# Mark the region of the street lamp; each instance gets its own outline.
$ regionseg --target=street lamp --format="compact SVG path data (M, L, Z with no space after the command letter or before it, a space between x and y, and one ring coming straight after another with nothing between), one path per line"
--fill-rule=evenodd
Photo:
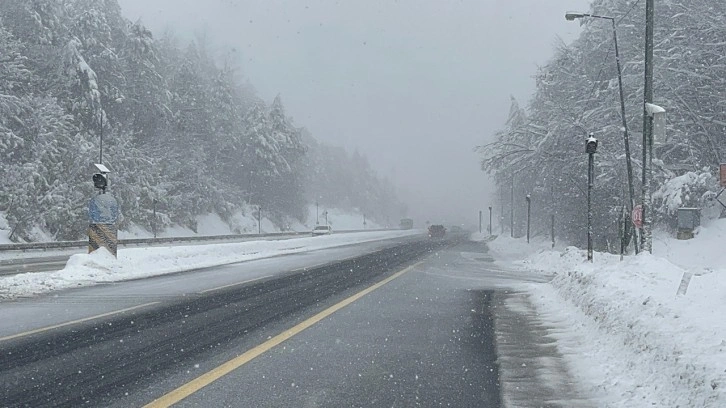
M510 209L510 235L513 239L514 237L514 185L514 181L516 172L513 172L511 176L511 180L510 201L511 206Z
M592 217L593 219L591 198L594 178L594 154L596 153L598 145L598 141L591 132L586 142L586 152L588 155L588 180L587 203L587 257L588 261L593 262L593 242Z
M526 198L527 206L527 243L531 242L530 241L530 228L531 208L531 195L527 194L525 198Z
M258 235L261 235L261 221L262 207L260 204L258 207Z
M622 73L618 46L616 25L615 18L611 17L584 13L568 12L565 15L566 20L571 21L583 18L593 18L609 20L612 24L612 28L618 77L619 90L623 131L624 148L625 150L628 187L629 199L628 208L631 212L635 205L635 193L633 181L633 173L630 148L629 143L629 134L626 116L623 85L622 82ZM637 240L635 240L635 252L639 253L639 248Z
M153 235L156 240L157 237L157 233L156 218L156 214L157 200L153 198L152 203L153 212L152 227Z

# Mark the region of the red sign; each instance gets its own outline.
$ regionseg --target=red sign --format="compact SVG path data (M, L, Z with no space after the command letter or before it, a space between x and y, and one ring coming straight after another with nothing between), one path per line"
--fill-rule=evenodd
M642 205L638 205L633 208L631 216L632 222L637 228L641 228L643 224L643 209Z
M720 163L720 186L726 188L726 163L722 163L721 165Z

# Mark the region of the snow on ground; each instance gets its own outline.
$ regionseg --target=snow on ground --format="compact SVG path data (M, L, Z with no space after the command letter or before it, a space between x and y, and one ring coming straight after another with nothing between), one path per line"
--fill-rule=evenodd
M328 236L310 237L280 240L184 246L137 248L126 248L119 251L117 260L104 249L98 250L91 254L78 254L71 256L64 270L53 272L27 273L0 278L0 298L12 298L42 293L60 289L141 278L275 256L316 250L352 244L399 237L421 233L411 229L408 231L386 231L332 234Z
M197 233L189 228L176 225L169 226L158 232L157 237L186 237L198 235L205 236L224 235L254 233L258 232L257 210L251 207L249 207L234 214L231 218L229 222L224 221L219 215L213 213L197 216ZM119 239L138 238L149 238L153 237L153 231L132 223L127 230L119 231ZM264 216L264 210L261 225L261 233L272 232L279 232L280 228Z
M325 211L328 212L327 221L332 226L334 231L372 229L383 229L381 225L369 219L364 220L367 224L363 224L363 215L357 210L343 210L335 208L330 209L320 206L317 210L317 215L315 205L310 205L308 209L308 217L305 223L292 219L288 220L282 225L276 225L266 217L263 209L260 228L262 233L286 231L311 231L316 224L316 219L321 224L325 224ZM191 229L177 225L170 226L158 232L157 237L185 237L199 235L220 235L258 233L257 208L254 206L247 206L233 215L228 222L223 220L215 213L197 216L197 233ZM138 238L148 238L153 237L152 230L132 223L127 229L119 232L119 239ZM2 219L0 219L0 241L2 238Z
M726 407L726 314L726 251L722 250L726 228L726 220L719 220L701 228L695 240L679 241L660 232L654 242L654 253L627 257L621 263L619 256L595 252L594 263L587 263L585 251L571 247L560 250L550 250L547 242L537 241L530 244L502 236L489 244L494 256L501 261L554 276L549 285L531 284L525 285L544 320L554 328L550 334L557 339L560 350L568 359L573 372L581 377L584 389L597 398L599 407Z
M323 206L319 206L316 211L316 207L314 204L308 207L308 216L306 226L311 230L316 224L316 220L321 225L325 225L326 220L325 213L327 211L327 223L332 226L333 230L350 230L373 229L380 229L384 227L369 218L365 218L365 227L363 223L364 219L363 215L358 209L350 210L343 210L335 208L328 209Z

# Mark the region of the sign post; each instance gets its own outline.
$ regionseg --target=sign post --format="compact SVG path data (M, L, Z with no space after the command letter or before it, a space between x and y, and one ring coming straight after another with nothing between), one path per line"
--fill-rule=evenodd
M89 219L90 223L88 231L89 241L89 254L103 246L115 257L117 257L118 237L118 232L116 224L120 213L118 203L114 197L110 194L100 194L95 196L90 200L88 210Z

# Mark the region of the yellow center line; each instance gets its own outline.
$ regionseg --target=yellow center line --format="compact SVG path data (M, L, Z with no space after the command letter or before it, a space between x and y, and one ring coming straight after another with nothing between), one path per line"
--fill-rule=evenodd
M89 321L122 313L157 304L161 302L155 301L157 302L152 302L134 306L123 309L105 313L72 321L36 329L16 334L3 337L0 337L0 342L23 337L59 328Z
M143 408L165 408L177 403L191 395L227 374L244 365L280 344L319 322L329 316L406 273L420 265L423 262L418 262L371 286L330 307L293 327L281 333L235 358L230 360L166 394L148 404Z
M198 293L202 294L227 288L235 286L241 285L252 282L271 277L273 275L268 275L264 276L244 281L213 288L204 290Z

